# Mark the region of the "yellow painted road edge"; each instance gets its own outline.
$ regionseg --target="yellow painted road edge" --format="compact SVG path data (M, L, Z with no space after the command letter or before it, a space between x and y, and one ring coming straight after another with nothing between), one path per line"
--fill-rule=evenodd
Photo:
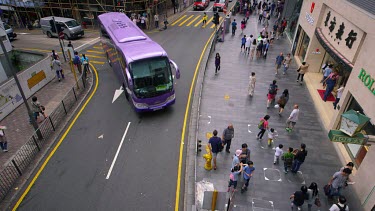
M13 211L17 210L17 209L22 202L25 197L28 193L35 182L44 169L47 164L59 147L79 117L96 92L98 85L98 74L96 69L91 63L90 65L94 71L96 78L96 83L93 91L89 97L83 105L72 121L69 126L56 145L50 153L39 169L38 171L29 184L15 205L12 210Z
M180 149L178 166L177 185L176 190L175 207L175 211L178 211L179 209L180 191L181 177L182 161L184 145L184 141L188 116L190 107L190 103L193 91L193 87L194 87L196 81L196 77L203 57L208 45L215 33L215 31L214 31L209 38L204 47L201 54L196 67L193 78L190 88L188 99L186 106L185 114L184 119L181 137L180 145Z

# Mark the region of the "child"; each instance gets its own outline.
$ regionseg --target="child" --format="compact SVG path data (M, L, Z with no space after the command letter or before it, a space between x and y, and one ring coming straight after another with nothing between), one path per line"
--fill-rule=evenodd
M268 146L272 146L271 145L273 142L274 138L278 136L278 134L276 130L273 129L275 128L271 128L268 132Z
M243 172L244 172L243 177L245 181L245 183L241 189L241 193L245 193L243 192L247 191L247 186L248 188L249 182L250 180L253 175L253 173L255 169L253 166L253 162L252 161L248 161L246 166L244 167Z
M238 176L242 171L243 169L243 165L241 162L240 164L232 168L231 173L229 177L230 178L228 186L228 188L227 192L229 192L231 187L232 185L233 187L233 191L231 192L234 192L237 186Z
M274 164L277 164L275 163L279 164L279 159L282 154L283 154L283 149L282 151L283 145L281 144L280 143L278 147L276 147L275 151L274 160Z
M291 147L290 146L288 152L283 154L282 156L282 160L284 160L284 173L287 174L288 172L288 168L291 168L292 166L294 156L293 152L293 148Z

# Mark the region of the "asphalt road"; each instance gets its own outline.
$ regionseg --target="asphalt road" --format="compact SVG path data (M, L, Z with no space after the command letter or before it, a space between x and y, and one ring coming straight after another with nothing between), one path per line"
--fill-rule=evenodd
M180 26L176 24L165 31L152 33L148 35L163 46L169 55L178 65L181 71L181 79L177 80L176 91L176 104L165 110L138 116L131 108L123 95L112 104L113 92L120 87L111 68L107 65L96 65L99 73L99 85L96 93L34 184L20 205L18 210L174 210L176 190L178 160L181 134L186 104L193 75L202 50L213 29L209 28ZM110 166L126 129L129 125L122 147L109 179L106 179ZM180 211L183 206L183 187L181 188ZM185 178L181 177L182 185ZM104 138L98 138L101 134ZM184 167L181 174L184 175Z

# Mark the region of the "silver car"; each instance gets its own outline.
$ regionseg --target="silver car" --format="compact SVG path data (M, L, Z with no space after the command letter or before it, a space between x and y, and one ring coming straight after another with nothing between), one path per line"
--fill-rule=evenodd
M56 30L54 25L53 23L52 16L48 16L50 17L45 17L40 19L40 23L43 33L47 35L49 37L57 37L58 35L57 31L62 31L65 40L81 37L84 35L84 31L81 26L82 25L78 24L76 20L71 18L58 17L54 17L57 30Z

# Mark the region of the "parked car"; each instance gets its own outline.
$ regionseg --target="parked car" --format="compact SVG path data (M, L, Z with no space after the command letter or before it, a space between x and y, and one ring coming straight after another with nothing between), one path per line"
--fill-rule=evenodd
M9 40L14 40L17 36L18 35L14 32L12 27L5 23L4 22L4 27L7 34Z
M221 11L223 12L227 10L227 7L226 0L215 0L213 7L213 11L215 12L216 10L217 12Z
M194 2L193 9L196 10L203 10L209 6L209 2L211 1L208 0L194 0Z
M45 17L40 19L40 23L43 33L47 35L49 37L57 37L58 35L57 31L62 31L66 40L74 38L81 37L84 35L84 31L81 26L75 19L69 18L59 17L55 17L55 21L57 30L55 28L52 20L52 16L48 17Z

